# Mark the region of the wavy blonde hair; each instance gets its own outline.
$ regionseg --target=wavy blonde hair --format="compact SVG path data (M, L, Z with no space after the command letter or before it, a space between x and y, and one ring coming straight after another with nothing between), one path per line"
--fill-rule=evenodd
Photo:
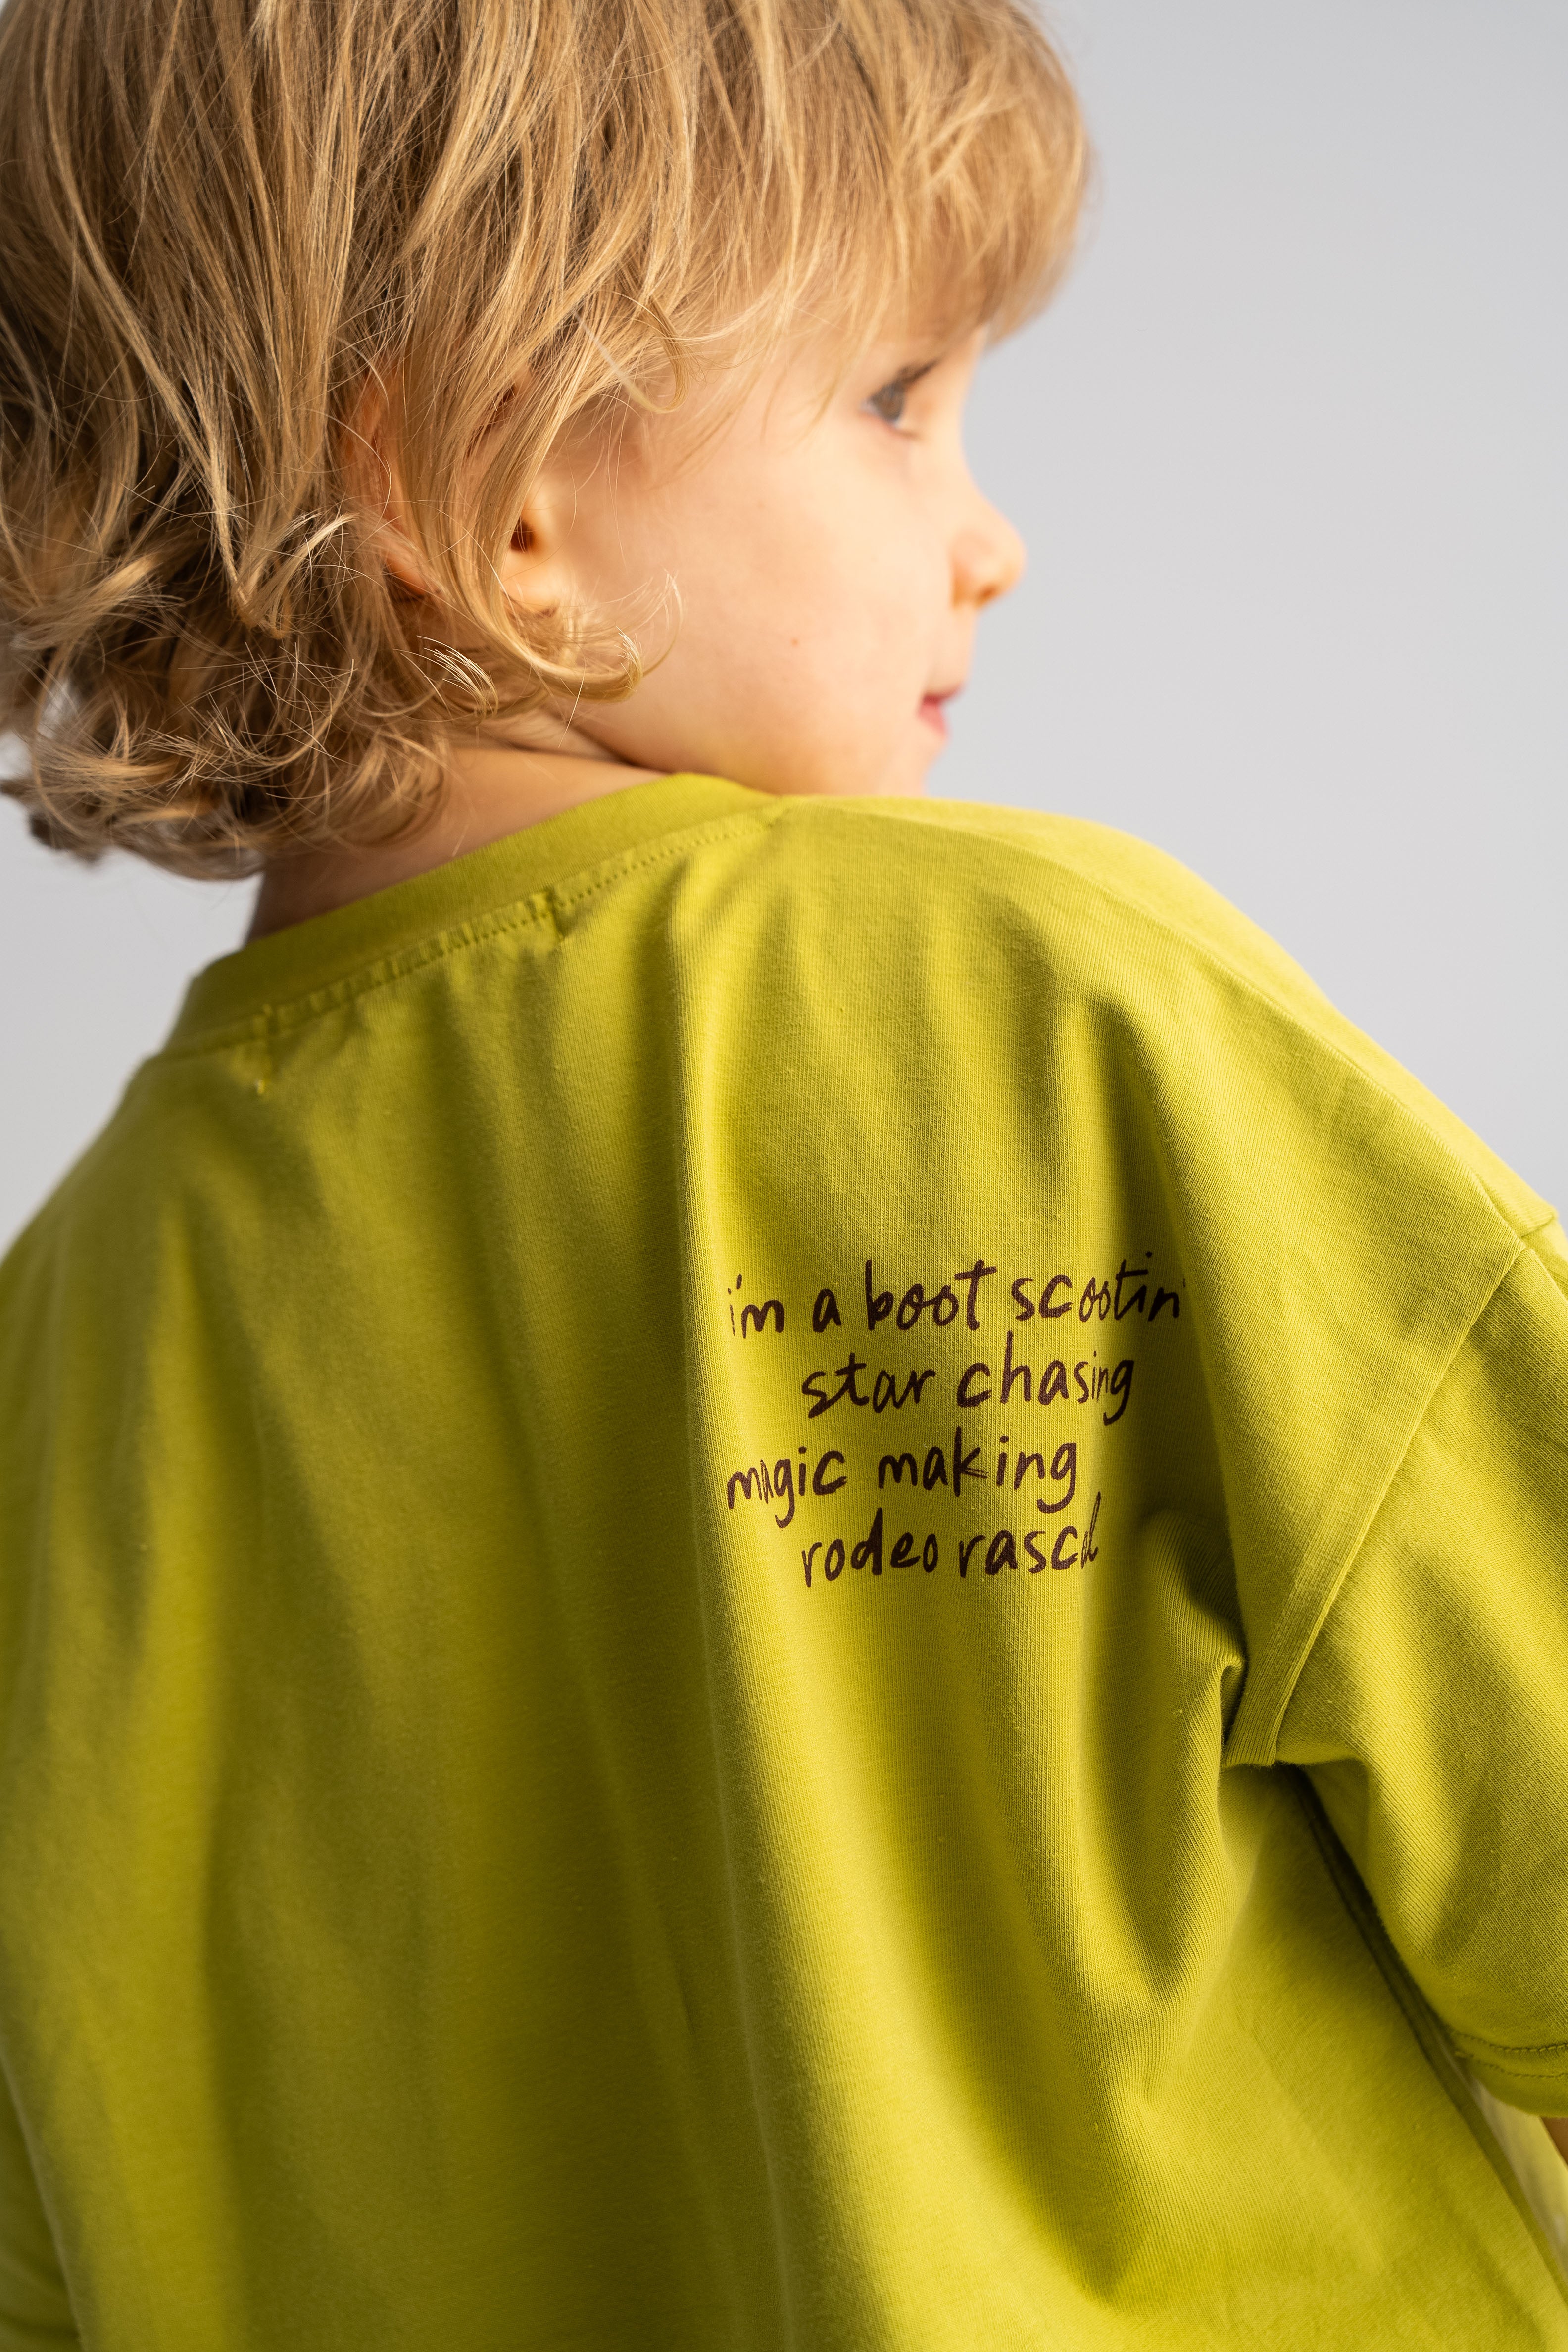
M1022 0L11 0L0 18L0 719L26 746L27 769L7 783L44 840L88 856L117 845L191 874L244 873L293 845L377 840L418 824L440 793L445 741L495 711L628 693L641 673L637 646L592 611L528 616L500 592L497 564L551 445L622 403L676 399L707 356L763 353L806 320L845 350L934 299L952 323L1013 325L1045 298L1068 253L1085 182L1086 147L1069 82ZM376 554L353 442L367 394L390 401L413 530L437 607L461 625L430 637L431 604L400 592Z

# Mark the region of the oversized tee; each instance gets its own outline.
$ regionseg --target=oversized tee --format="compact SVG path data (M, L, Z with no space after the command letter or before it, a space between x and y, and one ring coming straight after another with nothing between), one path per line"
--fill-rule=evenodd
M80 2341L103 2352L1179 2352L1568 2347L1562 2274L1471 2094L1568 2113L1568 1264L1552 1214L1230 908L1158 854L1092 824L967 805L780 800L679 776L605 798L218 961L0 1278L0 2346Z

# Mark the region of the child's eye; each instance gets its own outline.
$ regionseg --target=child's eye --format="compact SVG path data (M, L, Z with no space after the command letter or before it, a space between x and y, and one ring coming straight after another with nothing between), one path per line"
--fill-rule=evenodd
M865 403L867 408L889 425L896 425L901 421L905 409L909 386L909 380L901 375L893 379L872 394Z
M939 362L935 359L906 366L893 378L868 396L863 404L866 409L891 426L903 422L910 389L932 372Z

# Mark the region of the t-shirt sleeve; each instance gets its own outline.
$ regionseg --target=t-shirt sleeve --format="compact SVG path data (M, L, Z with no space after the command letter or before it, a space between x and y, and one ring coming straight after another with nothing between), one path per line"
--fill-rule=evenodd
M1306 1769L1405 1967L1479 2078L1503 2102L1538 2114L1568 2115L1568 1299L1544 1257L1527 1246L1470 1330L1423 1418L1299 1677L1280 1730L1279 1758Z
M80 2344L52 2236L35 2179L30 2158L8 2085L0 2072L0 2352L63 2352Z

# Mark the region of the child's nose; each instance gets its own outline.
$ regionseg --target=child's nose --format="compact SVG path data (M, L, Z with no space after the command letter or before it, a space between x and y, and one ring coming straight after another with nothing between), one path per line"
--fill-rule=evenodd
M1023 574L1026 559L1025 546L1016 530L999 511L976 496L977 511L967 517L952 545L953 600L955 604L981 607L1011 591Z

